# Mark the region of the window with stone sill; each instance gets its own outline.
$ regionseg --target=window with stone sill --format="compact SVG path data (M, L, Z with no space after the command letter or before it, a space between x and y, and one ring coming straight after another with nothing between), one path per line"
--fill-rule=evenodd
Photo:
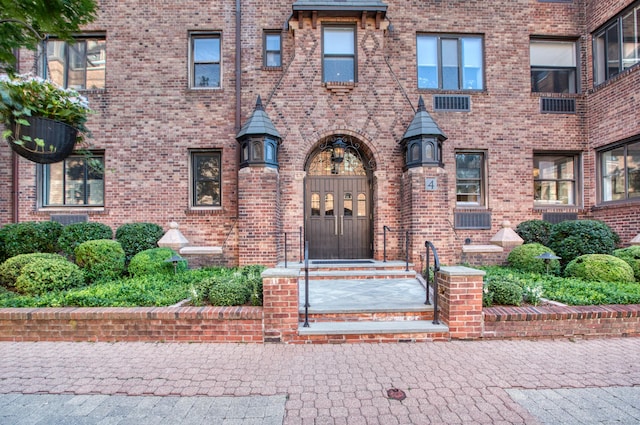
M78 155L71 155L63 161L56 163L44 165L39 165L40 177L39 181L41 185L39 193L42 207L97 207L104 206L104 173L91 166L86 156ZM91 159L99 161L104 169L104 154L93 154Z
M52 81L62 87L78 90L99 90L105 88L106 66L106 37L102 35L94 35L90 36L79 36L70 42L56 39L47 39L43 44L45 53L40 64L43 77Z
M357 80L357 66L355 45L356 33L355 25L324 25L322 28L322 61L323 83L355 83Z
M215 150L195 150L190 153L191 184L190 187L191 192L190 206L198 208L213 208L221 206L221 151Z

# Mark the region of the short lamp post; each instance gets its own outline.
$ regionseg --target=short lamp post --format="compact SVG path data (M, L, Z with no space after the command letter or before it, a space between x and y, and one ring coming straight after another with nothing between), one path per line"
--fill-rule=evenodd
M173 255L173 256L163 261L173 263L174 269L174 274L177 274L177 266L178 262L185 261L186 263L186 260L178 255Z
M562 258L560 257L548 252L546 252L542 254L535 257L536 258L544 260L544 261L546 265L546 271L548 275L549 273L549 267L551 260L558 260Z

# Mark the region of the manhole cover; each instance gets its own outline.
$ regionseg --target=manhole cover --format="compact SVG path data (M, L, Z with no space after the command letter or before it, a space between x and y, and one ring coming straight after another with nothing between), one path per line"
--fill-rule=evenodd
M387 390L387 394L390 399L394 399L400 401L405 399L406 395L404 391L394 388L392 388Z

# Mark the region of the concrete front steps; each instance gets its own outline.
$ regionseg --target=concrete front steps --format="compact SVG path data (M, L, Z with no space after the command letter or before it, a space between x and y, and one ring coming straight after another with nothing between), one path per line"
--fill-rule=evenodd
M425 289L413 270L406 271L406 264L402 262L372 262L366 263L315 264L311 262L309 270L309 292L308 327L305 327L304 269L300 269L300 297L298 341L308 343L385 342L411 342L446 341L450 339L448 327L443 324L433 324L433 305L425 305Z

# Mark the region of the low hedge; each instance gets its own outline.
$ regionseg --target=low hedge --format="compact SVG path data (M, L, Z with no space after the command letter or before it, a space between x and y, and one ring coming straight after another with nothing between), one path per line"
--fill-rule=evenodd
M130 262L128 268L129 273L134 276L138 276L152 274L172 274L183 271L187 269L187 265L186 261L178 261L174 269L174 263L165 261L178 253L169 248L164 247L145 250L140 252L133 257Z
M23 254L17 255L8 259L1 264L0 265L0 286L11 289L15 287L16 281L20 275L23 269L26 265L38 260L43 259L61 260L66 261L64 257L60 255L51 253L32 253L28 254Z
M40 252L47 253L54 253L58 251L58 240L62 230L62 225L58 222L44 221L42 222L30 222L14 223L8 224L0 228L0 262L17 255L23 254Z
M86 281L93 282L99 279L106 279L111 280L119 278L124 272L125 268L125 253L119 242L109 239L100 239L83 242L75 250L76 264L84 270Z
M63 290L84 285L84 276L82 271L77 265L66 260L50 259L37 259L24 266L16 281L15 288L19 293L30 295L40 295L50 291L56 291Z
M635 282L633 270L630 265L623 260L614 256L605 254L587 254L579 257L571 261L565 268L565 275L571 277L577 277L587 280L611 282L631 283Z
M635 279L640 282L640 246L632 246L627 248L615 250L613 253L614 256L623 260L629 264L633 270Z
M149 249L158 248L157 243L164 233L162 227L154 223L138 222L136 223L126 223L117 228L115 238L121 245L125 253L127 263L135 255L145 250Z
M512 267L524 271L540 273L547 273L547 264L544 259L537 258L540 254L549 253L555 255L551 249L539 243L528 243L526 244L514 247L507 257L507 263ZM549 273L557 274L560 270L560 262L557 260L550 260L548 266Z
M82 222L80 223L74 223L63 227L58 243L61 250L70 258L74 258L75 249L82 243L90 240L107 239L113 239L113 232L111 228L103 223L93 222Z

